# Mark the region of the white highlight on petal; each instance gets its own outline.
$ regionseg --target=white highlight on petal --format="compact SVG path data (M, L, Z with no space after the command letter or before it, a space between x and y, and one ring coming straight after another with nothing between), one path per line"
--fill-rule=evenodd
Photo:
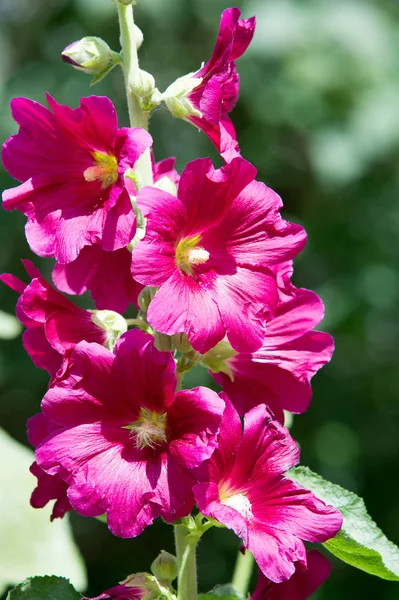
M188 253L188 259L191 264L201 264L205 263L209 259L210 255L208 251L201 247L195 247L191 249L190 249Z
M221 499L221 504L228 506L236 510L245 520L249 520L253 517L251 503L245 494L238 493Z

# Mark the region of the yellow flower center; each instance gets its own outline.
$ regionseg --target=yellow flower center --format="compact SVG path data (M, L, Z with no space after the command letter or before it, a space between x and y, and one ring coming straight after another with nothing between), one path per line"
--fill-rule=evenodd
M208 261L209 257L210 257L209 252L200 246L201 237L199 234L194 236L180 240L176 246L175 255L177 267L189 274L192 275L193 271L193 265L203 264Z
M219 495L221 504L228 506L236 510L244 519L249 520L253 517L252 510L252 506L250 501L246 496L245 492L232 493L225 489L220 488Z
M147 447L153 448L167 442L166 433L166 413L161 414L154 412L152 412L142 407L138 419L134 422L124 427L126 429L130 430L135 439L136 447L141 450Z
M94 165L87 168L84 172L84 177L87 182L91 182L99 180L102 182L101 188L103 189L116 182L118 178L118 164L115 156L106 154L96 151L95 150L92 154L94 161Z

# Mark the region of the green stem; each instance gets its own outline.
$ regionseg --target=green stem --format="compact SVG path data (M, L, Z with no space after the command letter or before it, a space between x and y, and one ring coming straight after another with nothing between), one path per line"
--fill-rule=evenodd
M252 555L247 549L244 554L240 551L238 554L234 571L232 582L234 588L240 593L244 596L247 594L252 574L254 563L254 559Z
M190 536L189 531L185 525L174 525L177 565L178 563L178 589L177 600L197 600L197 580L196 557L196 548L199 538Z
M130 124L131 127L138 127L148 130L148 125L149 113L143 111L141 105L141 101L134 93L134 86L137 76L139 68L137 49L134 35L135 31L134 28L133 5L124 5L117 2L119 20L121 36L121 43L123 58L123 69L125 81ZM138 175L142 185L153 185L153 180L150 150L148 148L134 165L134 170Z

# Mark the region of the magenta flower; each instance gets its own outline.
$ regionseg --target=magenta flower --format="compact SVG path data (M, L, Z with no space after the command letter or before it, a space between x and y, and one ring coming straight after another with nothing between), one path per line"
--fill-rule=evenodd
M144 286L134 280L130 272L131 258L131 253L126 247L112 252L105 251L98 245L84 247L79 255L74 261L64 265L59 263L55 265L52 276L54 284L64 293L81 295L89 289L97 309L106 309L124 313L131 302L137 306L137 298Z
M66 512L73 510L67 496L68 485L58 474L54 475L48 475L35 462L30 466L30 471L37 479L37 486L32 493L30 503L33 508L43 508L50 500L55 500L50 520L52 521L56 518L63 518ZM28 420L28 438L32 446L36 447L49 435L58 429L58 426L48 420L43 414L39 413Z
M213 391L200 387L175 393L176 384L175 365L172 354L157 352L152 337L138 330L126 332L117 342L114 354L97 344L79 343L71 355L68 376L49 390L43 400L42 409L44 416L59 428L39 445L36 451L37 464L49 475L58 475L69 483L68 498L73 508L84 516L96 516L106 513L110 531L121 537L135 537L160 514L165 520L173 521L190 513L193 506L192 485L195 481L190 471L211 456L217 444L217 435L224 406L223 400Z
M289 479L284 477L284 473L299 462L299 450L288 431L272 418L265 405L259 405L245 415L243 433L240 418L226 396L226 407L220 431L219 446L208 463L208 469L200 470L198 478L202 481L192 488L200 511L232 529L243 541L245 547L252 552L259 567L267 578L276 584L289 579L295 571L295 562L306 566L306 553L304 541L323 542L335 535L342 526L342 516L336 509L324 503L311 493Z
M59 263L67 263L76 259L83 247L99 243L104 250L111 251L125 247L135 234L135 219L130 200L124 186L124 174L152 143L151 135L141 129L118 128L115 110L109 98L92 96L81 100L80 107L73 109L59 104L50 96L46 96L52 111L37 103L23 98L14 99L11 104L13 118L20 126L19 132L7 140L3 147L3 164L12 176L23 183L18 187L5 191L3 195L3 205L6 210L17 209L27 215L26 235L31 248L36 254L46 257L55 257Z
M74 261L67 264L56 264L53 271L53 282L63 293L80 295L89 290L97 309L106 309L124 313L130 303L138 305L138 296L144 287L133 279L130 268L131 262L131 252L126 248L120 249L113 252L108 252L102 249L100 245L93 245L84 247L78 256ZM174 168L175 159L171 157L156 163L154 159L152 160L154 183L167 176L177 186L180 176ZM128 179L126 183L134 186L132 181Z
M122 584L107 590L98 596L94 598L90 599L82 599L85 600L141 600L147 595L147 591L136 587L129 587Z
M23 335L23 342L25 349L37 367L47 370L53 379L57 373L59 377L66 366L67 360L75 345L81 341L94 342L104 345L108 342L109 338L107 331L93 322L93 314L75 305L53 288L41 277L40 272L29 260L22 260L28 275L33 279L28 285L10 273L0 275L0 279L13 290L20 294L17 304L16 313L18 318L27 329Z
M241 12L238 8L228 8L222 14L220 24L219 34L210 60L196 72L180 79L169 87L165 94L165 100L174 116L182 116L207 134L220 153L227 162L239 154L239 148L236 138L234 127L228 115L234 108L238 98L239 90L239 77L236 70L235 61L244 53L251 41L255 30L255 17L247 19L239 19ZM169 97L176 93L185 87L190 90L190 79L194 85L196 80L200 80L199 85L184 95L189 103L189 110L183 100L183 110L170 104Z
M279 302L274 319L269 321L261 348L253 353L232 354L218 365L220 372L211 374L222 387L241 416L260 402L267 404L277 418L283 422L283 409L296 413L303 413L309 406L312 395L310 380L317 371L330 360L334 349L333 339L329 334L312 330L324 317L324 307L322 301L315 293L305 289L297 289L292 286L291 296L286 296Z
M300 563L296 563L296 571L289 580L279 584L274 583L268 579L260 571L257 586L250 600L307 600L326 580L329 576L331 571L331 565L327 558L316 550L307 552L307 568Z
M168 335L186 333L194 349L204 354L226 335L232 347L237 351L248 352L257 350L263 343L266 322L273 317L277 302L276 278L268 267L293 257L304 247L306 235L302 227L283 220L280 215L281 199L262 183L254 181L256 169L241 157L237 157L229 164L218 170L214 169L209 159L199 159L188 164L181 177L177 197L151 187L141 189L138 196L138 204L147 219L146 236L133 250L132 267L133 277L142 284L160 288L150 305L147 315L149 323L157 330Z

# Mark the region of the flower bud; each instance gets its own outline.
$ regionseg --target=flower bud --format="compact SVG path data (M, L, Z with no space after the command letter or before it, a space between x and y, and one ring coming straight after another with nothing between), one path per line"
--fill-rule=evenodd
M189 116L195 116L201 118L202 116L201 112L195 108L188 98L188 95L202 82L202 78L193 77L193 73L191 73L178 79L167 88L162 97L172 115L178 118L185 118Z
M86 73L94 75L103 71L112 61L113 54L110 48L106 42L99 37L88 36L72 43L64 49L61 56L64 61L70 64L77 69Z
M136 47L138 50L141 46L143 42L143 34L139 27L135 24L134 25L134 37L136 45Z
M145 313L146 313L150 304L150 303L154 297L157 290L156 288L147 286L140 292L138 299L138 304L141 310Z
M162 550L158 556L153 562L151 566L151 570L154 576L162 583L168 585L177 577L178 571L176 558L171 554L163 550Z
M140 593L141 600L159 600L159 598L166 598L170 597L168 591L163 588L154 576L147 573L137 573L128 577L120 583L128 588L130 587L137 589Z
M158 180L154 183L154 187L155 187L170 194L174 196L177 196L177 184L170 179L169 177L165 176Z
M204 355L202 359L201 364L209 369L214 373L222 372L228 375L233 382L234 377L228 361L237 354L230 345L226 339L224 339Z
M155 80L153 76L149 73L139 68L133 87L133 91L136 96L143 98L147 97L151 95L155 89Z
M181 333L180 334L176 334L172 335L172 344L174 349L183 353L187 353L191 351L192 349L191 344L190 344L186 333Z
M93 323L102 329L107 332L107 340L106 347L112 351L118 338L127 331L127 324L124 318L117 312L109 310L93 310L91 319Z

